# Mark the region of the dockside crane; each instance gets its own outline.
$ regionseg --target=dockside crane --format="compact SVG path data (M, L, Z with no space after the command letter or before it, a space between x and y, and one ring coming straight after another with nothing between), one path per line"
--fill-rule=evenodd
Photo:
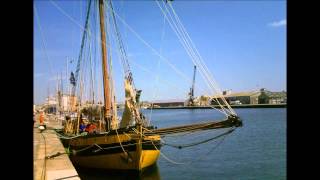
M192 85L190 89L190 91L188 95L189 95L189 97L187 105L189 106L193 106L195 105L194 102L194 90L195 80L196 70L196 66L194 66L194 70L193 77Z

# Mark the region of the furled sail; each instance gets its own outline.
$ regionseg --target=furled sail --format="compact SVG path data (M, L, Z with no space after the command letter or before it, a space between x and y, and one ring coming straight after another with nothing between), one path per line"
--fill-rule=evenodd
M120 125L120 128L126 127L131 124L134 119L136 123L137 122L140 122L140 115L139 110L137 106L136 97L136 91L134 90L132 85L130 81L130 78L126 78L125 81L125 106Z

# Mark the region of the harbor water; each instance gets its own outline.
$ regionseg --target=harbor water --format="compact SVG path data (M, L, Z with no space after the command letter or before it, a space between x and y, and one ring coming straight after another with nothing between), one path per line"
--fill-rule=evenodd
M198 180L212 179L217 180L229 180L268 179L277 180L286 179L286 108L250 108L246 109L234 109L243 121L244 126L238 128L232 133L217 139L194 146L179 149L171 146L170 145L186 145L206 140L216 136L226 131L226 129L220 130L212 130L180 135L169 135L163 138L164 142L168 145L164 145L161 149L162 154L159 158L156 165L149 168L141 174L137 174L133 172L118 172L90 170L76 167L80 177L85 180L128 179L161 179L165 180L169 179ZM161 110L144 110L144 113L147 118L151 119L151 123L159 128L187 124L218 120L224 118L223 114L215 110L205 109L163 109Z

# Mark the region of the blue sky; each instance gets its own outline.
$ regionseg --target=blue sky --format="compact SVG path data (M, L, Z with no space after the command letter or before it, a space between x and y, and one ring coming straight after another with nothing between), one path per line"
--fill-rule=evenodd
M263 87L273 91L279 91L286 90L286 1L187 1L177 0L173 2L173 6L209 69L222 89L230 89L234 92L255 90ZM83 26L87 1L54 1L58 6L77 22L72 21L60 11L49 1L34 1L36 9L34 17L34 100L36 104L43 103L49 92L52 96L56 85L55 76L63 74L65 91L67 86L66 69L67 57L76 59L79 54L82 31L79 25ZM152 100L185 99L191 85L189 81L185 80L141 42L125 25L118 21L119 26L128 55L136 86L142 90L142 100ZM174 33L166 21L164 25L164 18L155 1L140 1L116 0L114 4L115 11L148 43L165 57L191 80L193 71L193 64ZM111 49L116 95L118 101L124 101L123 82L123 76L118 57L115 51L116 45L112 44ZM209 91L199 73L197 73L195 95L207 94ZM97 64L93 70L97 76L101 75L99 48L93 62ZM76 60L72 63L68 63L68 72L75 71ZM101 83L97 77L94 89L98 95L101 91L97 84ZM42 38L39 26L40 24L44 38ZM45 52L41 41L45 41ZM38 21L36 13L40 20Z

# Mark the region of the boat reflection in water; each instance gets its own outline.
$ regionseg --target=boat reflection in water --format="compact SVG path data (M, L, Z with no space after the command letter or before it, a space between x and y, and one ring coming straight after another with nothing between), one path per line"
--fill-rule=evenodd
M160 180L160 173L157 164L155 164L140 172L136 171L114 171L108 170L92 169L80 167L75 166L79 175L82 180L104 180L108 179L117 180Z

